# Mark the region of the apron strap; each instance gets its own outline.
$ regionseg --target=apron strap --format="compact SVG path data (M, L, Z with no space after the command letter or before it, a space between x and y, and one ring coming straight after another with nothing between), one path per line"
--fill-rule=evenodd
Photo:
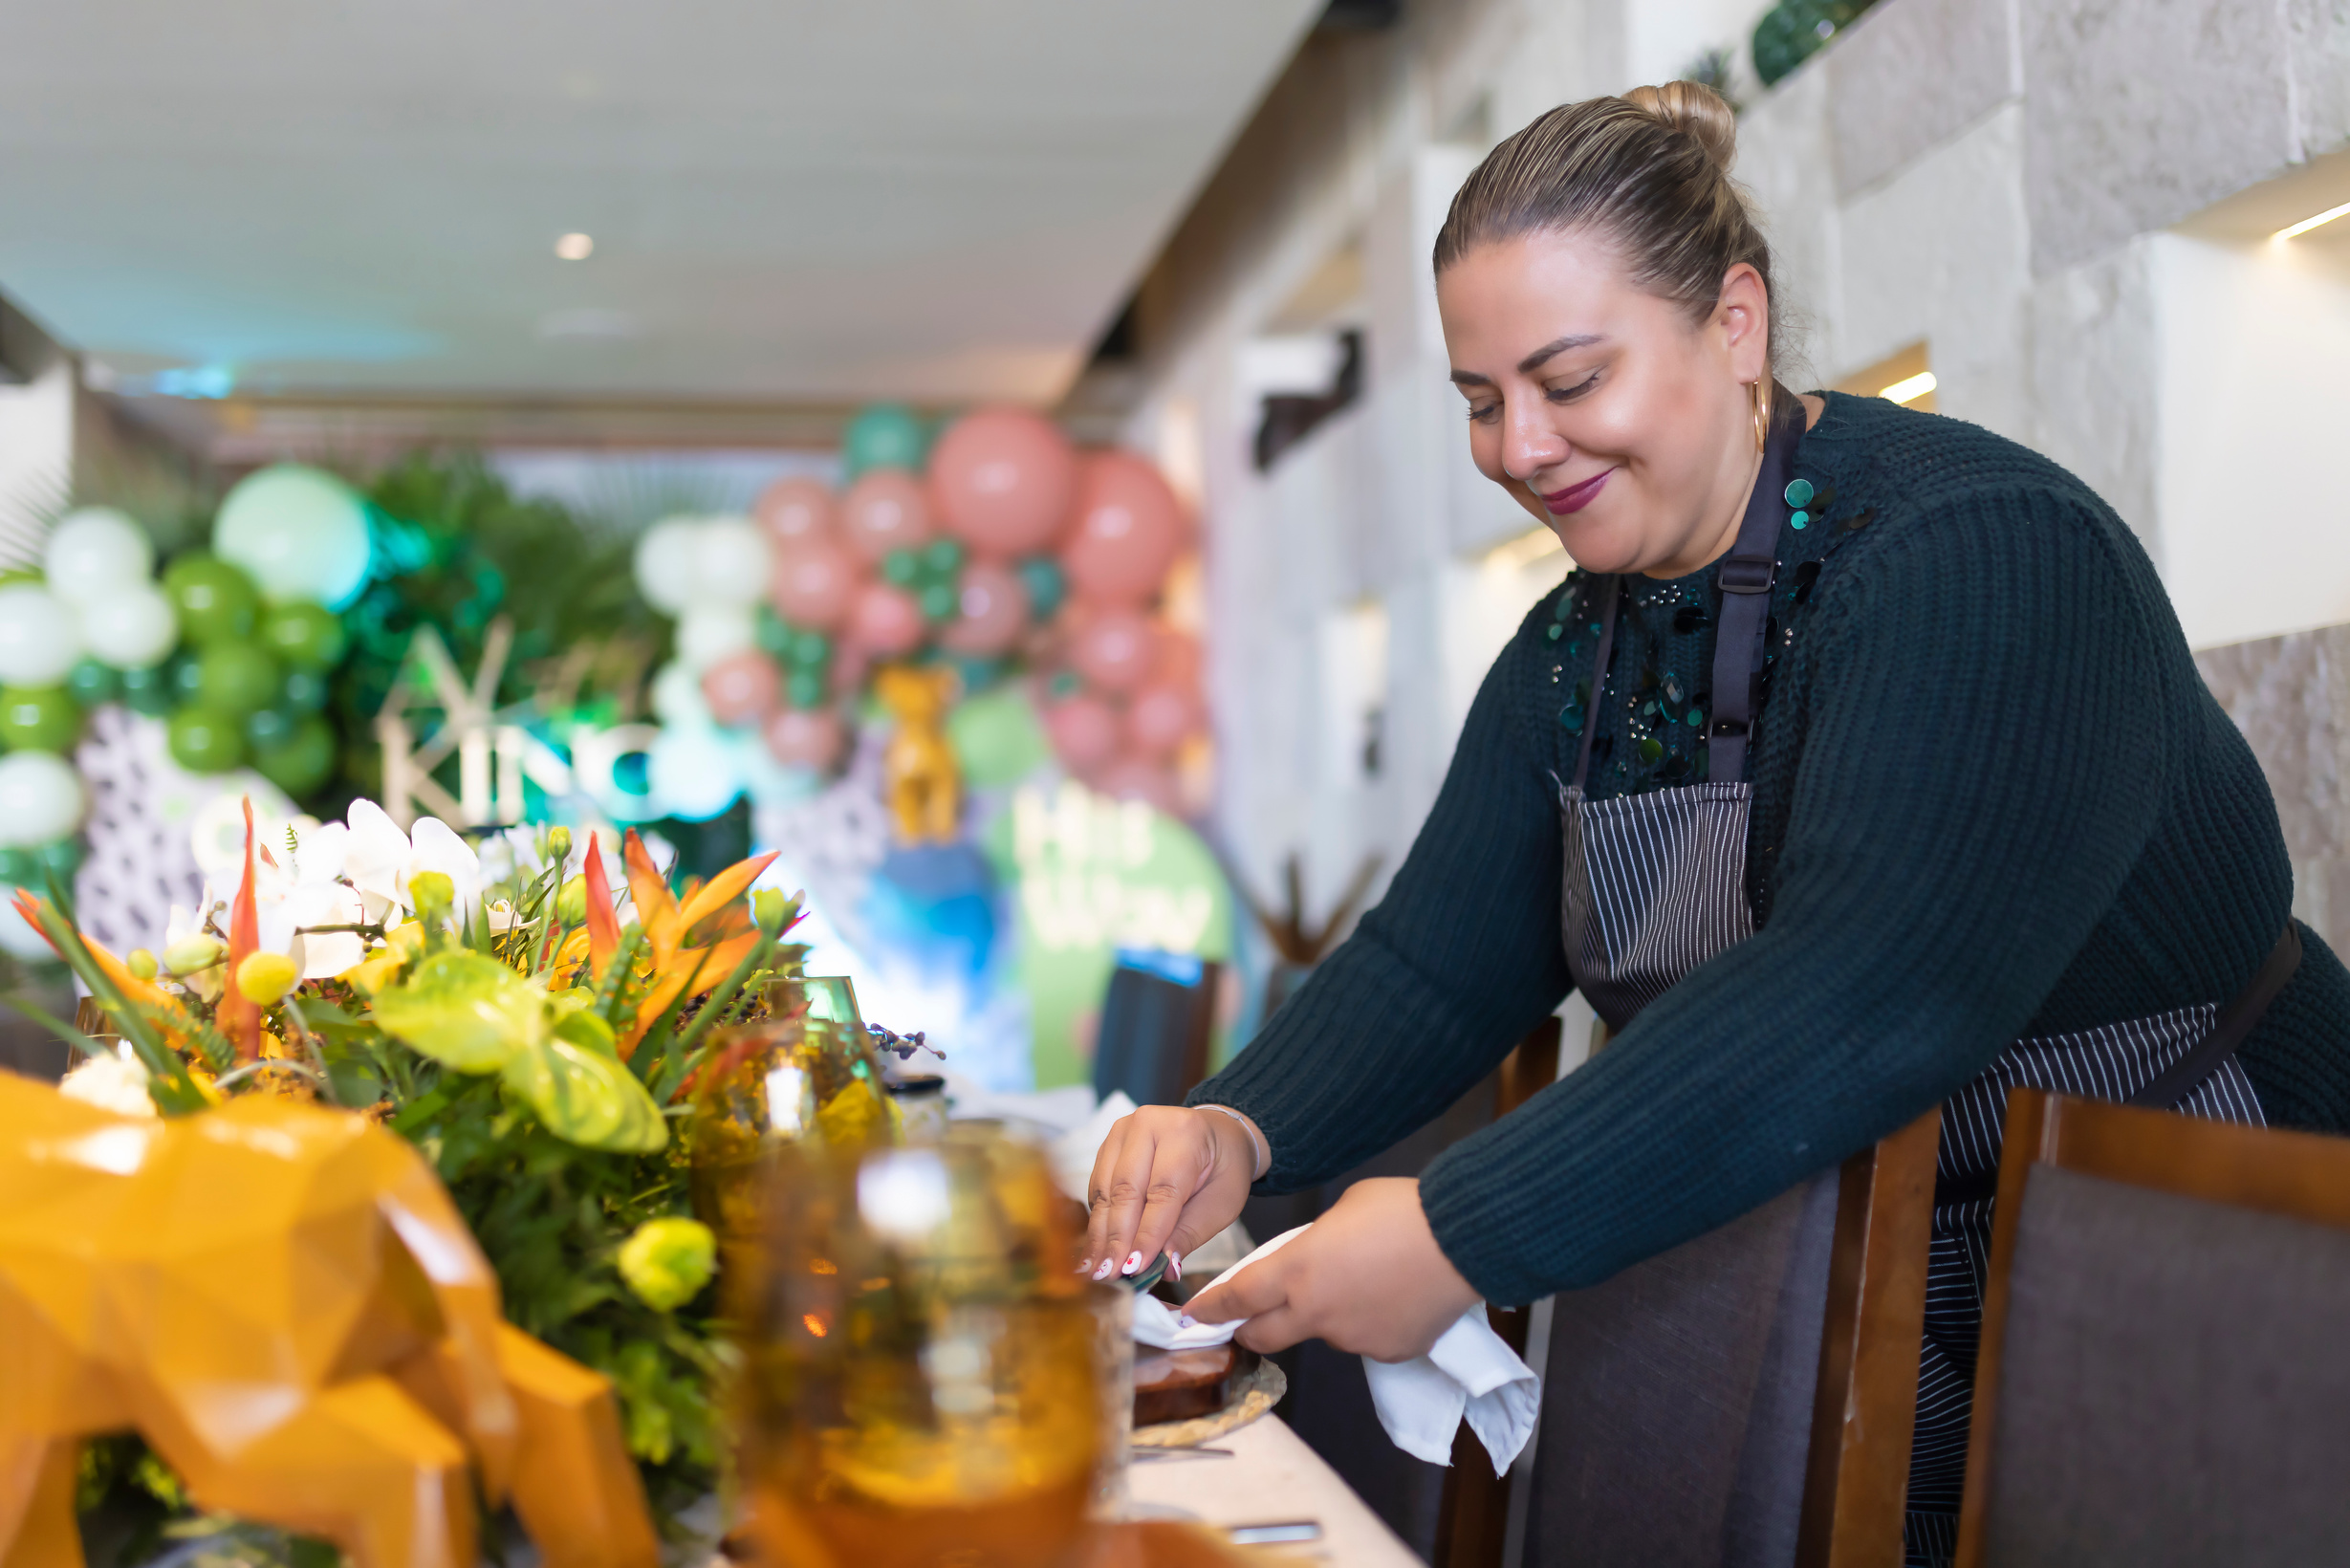
M1775 552L1786 506L1785 492L1792 471L1794 451L1804 430L1804 412L1800 401L1774 382L1771 433L1732 551L1721 563L1718 579L1721 596L1711 684L1713 711L1707 729L1709 782L1743 782L1753 705L1753 680L1763 667L1770 596L1776 571Z
M1597 642L1590 694L1585 706L1583 731L1573 779L1573 789L1579 793L1584 789L1612 651L1612 642L1622 588L1622 578L1619 576L1605 579L1605 599L1602 606L1599 634Z
M2296 927L2290 918L2279 939L2247 985L2220 1013L2209 1034L2124 1102L2130 1104L2167 1109L2179 1103L2233 1056L2272 1002L2296 970L2303 952Z

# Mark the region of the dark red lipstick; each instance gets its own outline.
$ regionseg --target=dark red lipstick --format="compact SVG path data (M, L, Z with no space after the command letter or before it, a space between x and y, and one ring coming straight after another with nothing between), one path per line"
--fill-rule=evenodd
M1580 511L1598 497L1603 486L1615 470L1610 468L1588 480L1541 496L1544 505L1554 515L1565 515Z

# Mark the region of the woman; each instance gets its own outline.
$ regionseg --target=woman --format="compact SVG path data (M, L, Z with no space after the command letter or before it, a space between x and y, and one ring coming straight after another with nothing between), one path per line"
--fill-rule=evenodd
M1556 532L1580 569L1532 613L1482 686L1437 804L1382 904L1188 1108L1146 1108L1115 1129L1097 1164L1089 1254L1099 1274L1198 1245L1231 1221L1250 1190L1288 1191L1345 1170L1436 1115L1577 986L1614 1032L1605 1053L1407 1180L1360 1182L1305 1236L1191 1306L1204 1321L1250 1318L1241 1341L1268 1351L1310 1337L1389 1361L1417 1354L1478 1297L1506 1305L1597 1283L1751 1209L1947 1101L1910 1550L1939 1556L1958 1499L1989 1199L1966 1188L1996 1166L1998 1106L2017 1080L2329 1132L2350 1126L2350 976L2317 938L2290 922L2291 877L2271 795L2251 752L2203 686L2150 561L2112 510L2053 463L1972 426L1871 401L1776 386L1770 251L1728 177L1735 122L1712 93L1683 83L1557 108L1497 147L1457 194L1434 252L1445 333L1479 469ZM2212 1012L2240 997L2258 1020L2231 1056Z

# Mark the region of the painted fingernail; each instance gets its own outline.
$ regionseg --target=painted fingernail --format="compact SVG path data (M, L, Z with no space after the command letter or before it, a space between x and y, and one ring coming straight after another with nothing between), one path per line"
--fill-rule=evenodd
M1142 1257L1139 1252L1130 1252L1122 1267L1121 1274L1130 1275L1134 1274L1142 1267Z
M1108 1279L1114 1266L1112 1260L1104 1258L1099 1264L1091 1277L1097 1282Z
M1086 1274L1092 1266L1092 1259L1081 1259L1074 1271L1080 1275Z
M1169 1260L1169 1270L1174 1279L1180 1281L1182 1277L1182 1259L1180 1253L1170 1251L1167 1255Z
M1179 1314L1178 1324L1180 1328L1188 1329L1198 1326L1195 1319L1187 1314Z

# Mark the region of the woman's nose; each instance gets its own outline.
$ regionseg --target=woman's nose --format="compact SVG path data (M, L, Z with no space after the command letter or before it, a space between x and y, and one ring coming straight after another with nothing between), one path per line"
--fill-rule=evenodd
M1571 454L1572 446L1546 423L1537 410L1525 415L1508 416L1504 433L1503 467L1509 476L1524 483L1537 472L1563 464Z

